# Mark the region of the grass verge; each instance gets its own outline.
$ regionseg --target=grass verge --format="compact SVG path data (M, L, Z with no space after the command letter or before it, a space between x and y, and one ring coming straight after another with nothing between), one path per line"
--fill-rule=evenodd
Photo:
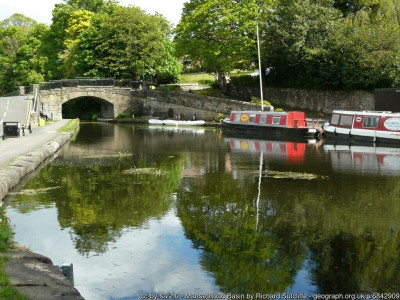
M19 293L16 287L11 285L7 274L5 271L5 264L9 258L5 255L1 255L11 248L12 239L14 234L4 213L4 209L1 205L0 210L0 253L1 251L0 258L0 299L19 300L24 300L28 299L24 294Z
M80 121L77 117L77 119L73 119L69 120L67 124L58 130L61 132L63 132L74 131L79 125Z
M214 81L214 75L206 73L189 73L185 74L182 74L178 83L190 83L194 84L198 83L200 85L209 85L213 83Z

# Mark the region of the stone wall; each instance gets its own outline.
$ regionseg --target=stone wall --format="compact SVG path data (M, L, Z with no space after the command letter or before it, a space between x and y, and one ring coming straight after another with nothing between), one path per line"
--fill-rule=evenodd
M229 115L232 110L259 110L261 106L251 103L223 98L198 95L187 92L175 92L171 91L167 92L156 91L137 92L132 92L135 101L143 103L143 114L161 117L165 117L169 109L172 108L175 115L179 114L185 119L191 119L193 114L196 113L197 119L210 120L214 120L219 113L226 115Z
M263 92L264 96L264 99L272 103L274 107L284 106L327 113L331 113L333 109L360 110L375 110L375 97L373 91L366 91L362 90L350 91L316 90L306 89L278 88L264 88ZM229 83L228 90L228 95L249 99L253 96L260 97L260 93L259 88L255 87L254 88L235 86Z

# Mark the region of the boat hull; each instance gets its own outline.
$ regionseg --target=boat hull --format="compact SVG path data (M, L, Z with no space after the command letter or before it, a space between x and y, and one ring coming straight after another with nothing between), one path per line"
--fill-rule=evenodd
M244 124L232 123L228 121L223 120L221 123L221 127L226 130L238 131L245 132L256 135L261 136L281 137L290 136L295 136L304 137L309 136L309 129L305 127L296 128L292 127L276 126L268 126L258 125Z
M329 126L324 128L324 132L326 136L330 139L345 141L350 141L369 142L373 143L396 144L400 144L400 134L393 134L391 135L386 132L362 132L358 134L353 130L348 130L348 132L338 132L333 126Z

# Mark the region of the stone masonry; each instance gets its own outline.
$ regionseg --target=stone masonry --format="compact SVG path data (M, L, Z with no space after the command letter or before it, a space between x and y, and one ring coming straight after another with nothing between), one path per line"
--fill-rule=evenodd
M138 110L141 114L157 117L166 117L169 110L185 119L191 119L194 112L198 119L213 120L220 113L228 116L232 110L258 110L259 106L251 103L223 98L198 95L188 92L146 90L140 91L127 88L111 87L90 87L80 86L76 87L39 91L39 99L44 113L57 119L62 119L62 104L76 98L89 97L101 104L101 118L110 119L117 117L121 113L132 113ZM263 97L277 107L282 106L296 109L309 110L327 113L331 113L333 109L362 110L373 110L375 106L374 92L370 91L334 91L276 88L265 88ZM228 91L230 95L249 99L253 96L259 96L259 90L256 88L240 87L229 85Z

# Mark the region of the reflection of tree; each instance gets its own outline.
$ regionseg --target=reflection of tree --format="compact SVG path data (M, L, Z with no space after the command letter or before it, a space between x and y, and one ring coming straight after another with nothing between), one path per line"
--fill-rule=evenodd
M259 223L256 232L254 200L257 192L256 175L250 175L249 170L242 169L235 179L229 175L210 169L202 178L186 179L181 183L178 199L178 213L186 232L186 236L191 239L195 247L203 250L201 263L206 270L213 273L222 291L229 292L283 292L290 286L296 273L302 267L308 252L313 263L306 268L312 271L312 280L322 293L356 293L372 291L398 291L400 279L399 255L400 241L400 186L397 178L365 176L332 176L324 180L262 179Z
M177 189L182 168L182 163L176 159L169 159L168 162L152 163L153 168L155 164L162 170L162 174L144 174L134 175L122 174L123 170L129 169L133 166L140 167L145 167L144 162L134 161L125 158L116 161L110 166L102 166L100 157L98 165L88 166L80 166L76 163L71 166L66 165L62 167L50 165L40 172L38 176L25 187L31 189L52 186L59 186L60 188L49 190L45 196L39 194L29 197L39 205L48 205L54 201L58 209L58 218L62 228L72 227L72 237L79 252L85 254L93 251L98 253L106 251L109 242L115 241L121 234L121 230L127 227L133 227L142 226L148 218L161 218L170 208L171 204L169 196ZM13 205L21 203L17 196ZM25 195L24 201L28 200Z
M206 270L213 273L222 291L232 293L255 293L262 292L266 293L283 292L293 281L294 276L301 265L304 255L304 247L298 244L285 245L280 243L267 226L259 226L256 230L256 212L253 204L256 194L256 182L255 178L239 183L228 174L208 173L203 178L186 180L182 182L178 198L178 214L185 229L186 236L191 239L195 247L202 249L201 263Z
M308 244L313 252L313 258L317 264L314 274L314 278L323 293L332 293L338 290L349 293L375 291L383 292L398 291L400 279L399 251L400 245L400 201L400 186L397 178L385 177L370 178L360 177L338 178L324 192L324 198L329 200L321 205L318 213L319 217L314 220L309 232L314 232L314 236L309 236ZM329 199L327 195L333 195Z

